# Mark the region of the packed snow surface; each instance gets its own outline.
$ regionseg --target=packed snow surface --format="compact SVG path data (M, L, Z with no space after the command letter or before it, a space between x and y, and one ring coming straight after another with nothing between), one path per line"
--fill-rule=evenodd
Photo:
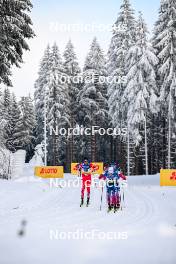
M23 174L25 176L17 180L8 181L4 180L0 180L0 264L44 264L73 263L77 264L98 263L105 264L109 263L114 264L149 264L172 264L176 263L176 252L175 248L176 236L176 187L159 187L159 175L147 176L132 176L128 178L128 187L124 187L125 200L122 210L115 214L112 212L107 214L106 194L104 190L102 211L100 211L101 188L98 186L91 189L91 203L89 207L80 208L80 186L73 186L67 183L80 180L75 176L65 174L65 180L68 186L64 186L64 182L60 182L58 187L51 185L49 180L40 179L33 177L33 169L30 165L26 165ZM85 235L89 233L94 232L94 235L90 238ZM107 236L110 234L116 234L115 238Z

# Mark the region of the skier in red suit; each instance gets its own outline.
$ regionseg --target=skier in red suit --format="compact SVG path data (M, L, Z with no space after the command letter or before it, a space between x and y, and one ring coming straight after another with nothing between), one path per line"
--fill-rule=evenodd
M90 199L90 191L92 175L92 173L94 170L95 172L96 166L91 163L90 164L88 160L86 157L81 165L82 177L81 198L81 202L80 207L84 204L84 193L86 188L87 194L87 206L89 205Z

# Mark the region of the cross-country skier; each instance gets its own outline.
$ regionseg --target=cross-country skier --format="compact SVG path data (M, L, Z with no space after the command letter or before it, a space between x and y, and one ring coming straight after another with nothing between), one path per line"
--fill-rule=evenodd
M91 163L89 162L87 158L86 157L81 165L82 179L81 196L81 201L80 208L84 203L84 193L86 188L87 194L87 204L86 204L88 207L90 200L90 191L91 183L92 173L95 169L95 166Z
M120 179L126 180L126 176L124 176L121 172L119 167L118 164L114 164L108 167L104 172L104 174L100 175L99 179L107 180L106 181L107 196L108 208L108 212L114 209L114 213L115 212L120 208L120 194L119 196L120 190L119 179L122 178Z

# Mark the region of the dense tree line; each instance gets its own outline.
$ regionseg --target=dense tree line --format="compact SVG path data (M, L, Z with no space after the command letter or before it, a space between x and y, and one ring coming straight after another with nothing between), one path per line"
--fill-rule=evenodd
M176 164L176 2L172 0L163 0L160 7L158 19L154 27L152 39L149 39L148 29L141 12L137 18L129 0L123 0L117 19L113 27L113 32L107 55L103 52L97 39L94 38L86 57L83 69L79 66L76 54L71 39L67 44L63 56L60 53L56 42L51 48L48 44L41 61L37 79L35 83L34 105L30 97L22 97L19 103L8 88L0 93L0 116L4 123L4 129L0 132L1 142L7 149L13 152L21 148L27 150L27 161L31 158L35 144L47 143L47 165L58 165L63 164L68 171L72 162L78 162L85 156L94 161L119 161L122 168L128 175L135 174L151 174L159 172L160 168L174 168ZM7 20L10 23L1 24L3 32L0 42L2 49L7 45L11 47L15 45L12 38L17 37L19 41L7 57L4 51L0 64L0 81L10 86L10 69L13 64L19 65L22 61L22 49L29 49L24 39L35 36L30 26L32 22L25 12L32 8L30 1L20 1L19 7L15 1L1 1L8 8L0 10L0 19L7 11ZM93 126L106 129L111 128L116 130L126 128L127 133L116 136L94 134L90 135L75 135L67 133L57 134L50 132L62 130L67 131L72 128L82 129L94 127ZM18 29L12 37L9 34L9 41L3 37L18 22L23 33L18 37ZM19 12L19 21L13 20L14 12ZM11 15L11 20L8 19L8 11ZM20 24L23 17L23 21L25 25Z
M23 0L19 1L15 0L1 0L0 3L0 84L3 83L9 86L13 86L10 78L11 74L11 69L13 65L20 67L20 65L23 61L22 57L24 50L29 50L29 45L28 47L27 39L34 37L34 33L32 29L32 22L29 13L32 9L32 5L30 0Z
M96 38L92 41L82 72L79 67L72 43L69 40L62 60L58 55L57 64L53 67L54 45L52 49L47 48L40 67L39 77L36 83L35 98L35 104L38 123L37 133L39 141L43 140L43 122L41 113L44 106L44 93L47 99L47 116L50 120L47 125L53 122L61 127L74 127L78 126L87 127L97 126L105 128L109 127L118 128L128 127L128 133L124 136L101 136L97 134L88 136L68 136L48 137L48 161L56 163L70 163L70 161L79 161L85 156L94 161L113 161L118 160L125 171L129 174L145 174L158 172L160 168L172 167L176 166L176 121L175 102L176 44L176 3L172 0L166 0L161 2L158 21L155 23L153 38L149 40L147 27L141 12L137 19L129 1L123 0L118 17L113 27L113 34L107 56L105 56ZM60 84L57 77L61 74L72 80L75 76L82 77L81 82L77 83L72 81L68 83ZM117 82L100 82L100 76L110 77ZM93 77L93 81L87 82L88 79Z
M17 102L16 96L11 92L9 88L5 88L1 95L0 99L1 119L1 132L0 136L1 146L7 149L13 153L20 149L23 149L27 151L26 161L30 161L29 160L33 154L36 140L35 139L35 130L36 124L33 101L30 96L23 97Z
M8 88L12 86L11 77L11 71L13 66L20 67L23 62L23 52L30 49L29 48L27 41L35 36L32 27L32 21L30 17L30 13L32 8L32 4L30 0L23 0L19 1L15 0L1 0L0 3L0 86L1 84L0 91L0 150L1 158L6 156L8 153L15 152L19 149L25 149L27 152L26 162L29 160L33 152L33 148L35 144L34 136L35 118L34 109L32 99L29 97L22 97L19 103L14 95ZM7 88L2 89L2 85ZM1 168L2 170L2 163Z

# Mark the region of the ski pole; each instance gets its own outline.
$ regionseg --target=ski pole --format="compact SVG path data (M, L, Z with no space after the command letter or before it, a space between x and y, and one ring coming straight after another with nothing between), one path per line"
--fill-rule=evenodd
M122 211L123 207L122 205L124 201L124 194L122 185L121 184L120 193L120 206Z
M123 188L123 203L125 209L125 199L124 186Z
M123 206L125 209L125 194L123 184L122 186L122 196Z
M100 212L102 209L102 205L103 193L103 189L104 189L102 185L102 187L101 199L100 206Z

